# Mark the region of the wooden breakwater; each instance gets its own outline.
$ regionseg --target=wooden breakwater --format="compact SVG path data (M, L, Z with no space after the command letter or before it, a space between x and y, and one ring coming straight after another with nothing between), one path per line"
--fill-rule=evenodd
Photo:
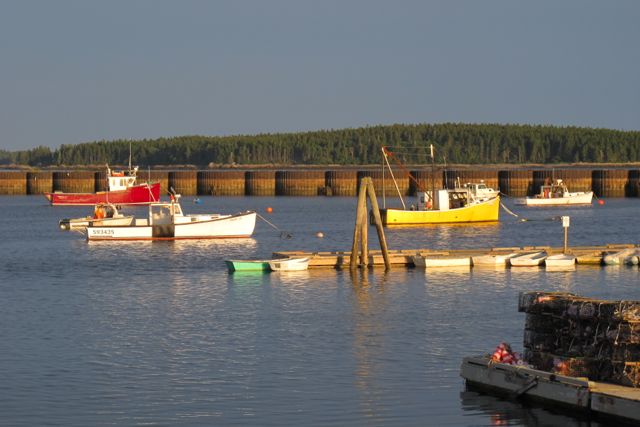
M384 191L389 196L395 196L399 192L404 196L414 196L417 192L434 186L452 188L463 183L483 181L490 187L497 188L506 196L519 197L536 194L545 181L551 179L563 179L571 191L594 191L597 197L640 197L640 168L611 167L593 168L575 167L553 168L516 168L506 169L467 166L431 172L428 167L421 169L415 167L394 169L395 184L388 172L383 174L379 167L327 168L246 169L186 170L152 170L139 172L139 181L160 182L163 195L171 188L184 195L243 196L356 196L361 179L370 176L379 195ZM86 192L103 191L107 188L105 171L12 171L0 171L0 195L34 195L52 191L73 192Z

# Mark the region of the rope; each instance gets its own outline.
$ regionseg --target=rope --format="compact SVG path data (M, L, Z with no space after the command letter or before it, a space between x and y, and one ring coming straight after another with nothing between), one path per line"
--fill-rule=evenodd
M516 214L510 210L501 202L500 201L500 206L508 213L513 216L517 218L520 218L519 215ZM525 218L521 218L520 221L527 221L527 219Z
M284 231L280 229L272 223L266 219L258 213L256 213L257 217L261 219L275 229L280 232L280 238L283 239L290 239L292 238L292 234L286 231Z

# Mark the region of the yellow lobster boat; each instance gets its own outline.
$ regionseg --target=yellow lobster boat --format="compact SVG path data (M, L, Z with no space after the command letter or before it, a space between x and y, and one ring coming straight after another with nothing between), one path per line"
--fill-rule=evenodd
M426 204L419 201L418 208L412 210L392 208L386 208L380 210L383 225L407 225L455 223L492 222L498 221L499 217L500 197L498 196L489 199L477 200L465 196L466 192L456 190L439 190L435 193L442 197L436 197L435 201L439 200L443 203L436 204L433 209L425 209ZM420 193L419 198L423 200L427 199L425 193Z
M389 171L399 195L403 208L388 208L384 206L380 211L382 224L386 226L397 225L410 225L460 223L497 222L499 218L500 199L499 192L486 186L484 182L476 183L468 183L461 187L458 180L456 188L436 190L433 184L431 191L419 191L417 203L408 209L401 195L390 164L388 159L394 155L384 146L382 152L384 161ZM432 176L435 176L434 149L430 144L430 153L432 161ZM383 199L386 203L383 184ZM416 180L409 174L409 178Z

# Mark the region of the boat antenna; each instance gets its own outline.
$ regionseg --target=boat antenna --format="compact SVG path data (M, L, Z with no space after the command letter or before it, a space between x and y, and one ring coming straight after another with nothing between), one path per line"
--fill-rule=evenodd
M132 144L130 139L129 141L129 171L131 171L132 155Z

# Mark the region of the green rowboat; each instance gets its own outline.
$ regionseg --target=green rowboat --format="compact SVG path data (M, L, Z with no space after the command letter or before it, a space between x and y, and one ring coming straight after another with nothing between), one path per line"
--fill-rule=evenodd
M224 260L230 272L239 271L271 271L269 263L270 260Z

